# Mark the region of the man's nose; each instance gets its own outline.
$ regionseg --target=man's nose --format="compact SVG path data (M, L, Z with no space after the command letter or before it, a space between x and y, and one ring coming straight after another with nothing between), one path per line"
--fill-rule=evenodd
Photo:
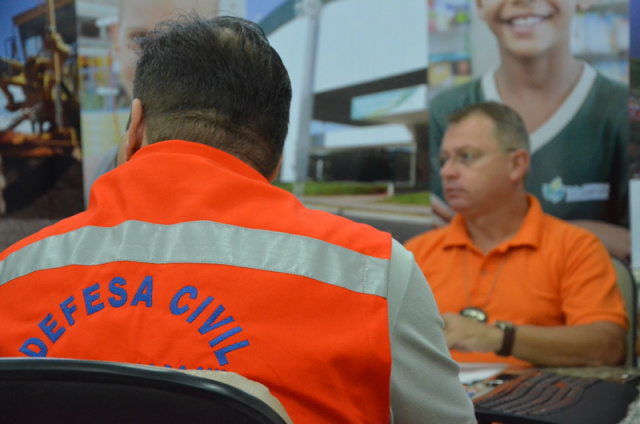
M458 172L458 166L454 159L454 157L450 157L446 159L446 161L441 165L440 170L440 174L442 178L455 176Z

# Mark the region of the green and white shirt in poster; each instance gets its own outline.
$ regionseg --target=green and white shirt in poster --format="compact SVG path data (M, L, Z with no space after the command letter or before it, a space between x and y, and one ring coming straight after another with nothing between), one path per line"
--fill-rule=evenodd
M585 63L582 76L568 97L550 119L530 135L532 160L527 182L527 189L538 198L545 212L565 220L586 219L603 221L628 226L629 138L629 125L627 109L628 89L625 85L607 78ZM449 90L434 98L430 103L430 156L437 159L446 125L446 117L455 110L472 103L484 101L501 101L492 71L482 78ZM443 196L438 167L434 164L431 168L431 188L436 195Z

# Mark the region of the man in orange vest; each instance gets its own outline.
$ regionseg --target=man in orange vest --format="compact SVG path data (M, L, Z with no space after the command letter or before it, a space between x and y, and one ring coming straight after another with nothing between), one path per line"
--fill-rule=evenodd
M449 356L437 307L426 281L410 253L386 233L325 212L307 209L293 195L270 184L277 172L288 127L291 87L285 67L258 25L239 18L221 17L209 20L192 15L160 24L151 34L137 40L139 50L130 123L125 150L126 162L94 182L87 210L15 244L0 255L0 356L59 357L129 362L177 368L232 371L263 384L280 400L295 423L416 423L420 422L475 423L472 405L458 380L458 365Z

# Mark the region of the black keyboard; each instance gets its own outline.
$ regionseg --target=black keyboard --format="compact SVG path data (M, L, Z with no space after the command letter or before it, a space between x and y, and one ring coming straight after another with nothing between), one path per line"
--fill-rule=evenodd
M531 370L515 374L504 374L486 382L486 384L495 385L494 389L483 395L473 398L476 416L479 423L498 422L508 424L615 424L625 418L629 404L638 396L638 390L635 385L595 378L583 378L557 374L549 371Z

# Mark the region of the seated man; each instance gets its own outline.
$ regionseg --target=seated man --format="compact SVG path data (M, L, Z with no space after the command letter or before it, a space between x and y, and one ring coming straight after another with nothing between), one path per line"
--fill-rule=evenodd
M92 188L87 210L47 228L7 249L0 258L0 356L62 357L140 363L177 368L229 370L264 385L279 399L294 423L388 423L392 414L396 423L447 422L474 423L473 407L458 379L458 366L450 357L442 330L443 324L426 280L409 252L387 234L328 213L307 209L291 194L270 184L278 169L288 128L291 88L287 70L258 25L239 18L220 17L208 21L195 15L164 23L138 41L139 57L135 73L130 127L127 134L126 162L97 179Z
M451 115L440 151L440 173L446 200L457 213L449 226L418 235L406 243L427 278L445 322L445 336L453 358L459 362L499 362L545 366L619 365L625 358L625 334L627 323L624 305L616 284L616 277L607 251L597 238L585 230L543 213L537 199L526 192L524 181L529 169L529 144L527 132L519 116L507 106L496 103L478 103L461 109Z

